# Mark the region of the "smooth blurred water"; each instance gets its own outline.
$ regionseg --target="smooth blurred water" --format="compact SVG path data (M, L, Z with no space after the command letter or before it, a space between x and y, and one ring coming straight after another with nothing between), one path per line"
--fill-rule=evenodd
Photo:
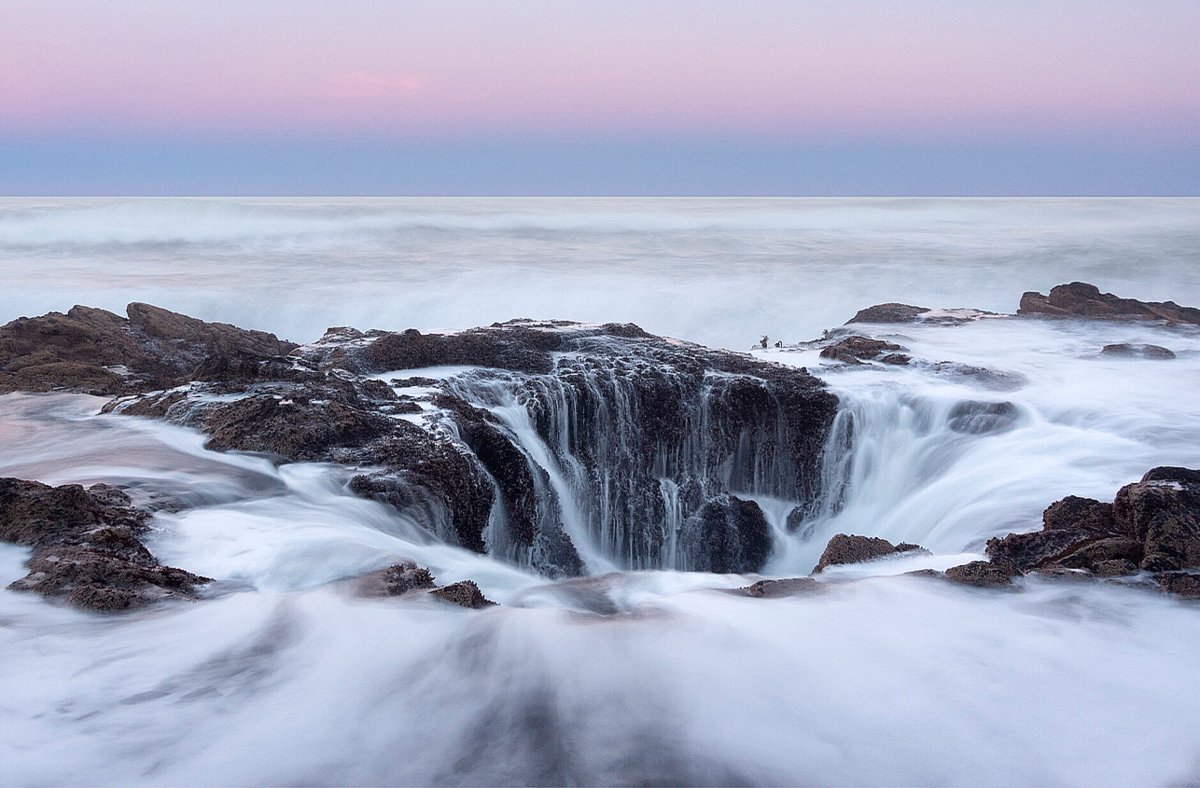
M382 199L4 199L0 199L0 321L86 303L121 312L128 301L141 300L210 319L269 330L296 341L311 341L332 324L397 329L462 328L520 317L636 322L653 332L719 346L746 348L763 334L798 341L844 321L860 307L886 301L1013 311L1023 291L1080 279L1135 298L1200 303L1200 199L528 199L524 198Z
M986 320L963 326L866 326L926 361L969 364L1010 374L1012 386L910 368L838 369L806 349L755 351L763 359L808 366L829 383L854 421L852 451L831 457L847 496L777 545L767 576L808 574L829 535L843 530L921 543L935 554L832 570L821 594L769 601L727 594L756 577L672 572L614 572L555 584L498 561L435 542L394 509L347 494L342 468L204 451L202 435L153 421L97 415L102 399L71 395L0 396L0 474L61 483L121 483L139 500L179 499L188 508L157 514L150 546L162 560L219 579L221 597L105 619L0 589L0 784L1191 784L1199 780L1200 609L1143 590L1026 580L1023 593L983 592L899 573L971 561L991 535L1036 528L1043 507L1068 493L1105 498L1155 464L1200 466L1200 331L1130 324ZM653 331L743 348L761 335L806 340L871 303L894 300L1012 311L1021 292L1079 278L1124 295L1200 304L1200 200L403 200L301 201L177 200L0 201L0 317L139 300L308 340L328 325L461 327L517 316L637 321ZM430 567L441 583L472 578L502 607L473 613L430 600L359 599L346 579L406 558ZM1008 430L975 435L951 429L950 411L962 401L1011 402L1017 416ZM1097 352L1111 342L1155 342L1178 353L1173 361L1110 359ZM22 575L27 550L0 544L0 586Z

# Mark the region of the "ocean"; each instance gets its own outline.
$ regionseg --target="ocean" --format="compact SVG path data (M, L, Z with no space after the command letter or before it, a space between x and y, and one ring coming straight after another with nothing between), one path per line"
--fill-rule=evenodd
M727 593L759 577L632 568L616 557L586 578L554 583L524 567L442 543L388 506L349 494L339 467L208 451L199 432L150 420L98 414L105 399L74 394L0 395L0 474L55 484L105 482L186 496L190 508L156 514L150 547L163 562L220 579L232 591L205 601L104 618L0 589L0 784L834 784L1067 785L1190 784L1199 780L1200 608L1141 589L1026 578L1019 593L964 588L905 574L981 558L987 538L1039 528L1042 509L1068 494L1107 499L1155 465L1200 466L1200 329L1131 323L995 319L869 328L917 357L995 372L988 376L933 374L928 366L846 368L825 362L808 342L875 302L1014 312L1022 293L1080 279L1122 296L1200 306L1200 199L28 199L0 198L0 322L83 304L119 311L135 300L308 343L330 326L451 331L521 317L636 323L651 332L811 369L842 402L822 481L826 499L797 531L784 528L789 502L761 499L777 540L762 577L806 576L834 533L866 534L924 545L929 554L830 570L826 594L759 600ZM442 583L470 577L501 606L487 611L354 597L344 581L404 558L429 567ZM961 403L1007 403L1003 430L965 431L953 420ZM1169 347L1173 360L1107 358L1099 349L1115 342ZM24 575L28 549L0 543L0 587ZM607 597L608 613L580 604L581 589Z

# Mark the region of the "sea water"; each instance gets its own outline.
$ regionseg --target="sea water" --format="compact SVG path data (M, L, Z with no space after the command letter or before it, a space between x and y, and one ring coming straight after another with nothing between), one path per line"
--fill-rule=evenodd
M782 529L765 576L807 575L832 533L859 533L924 544L933 554L829 571L824 594L756 600L727 593L757 576L609 570L560 584L437 541L392 508L347 494L343 469L205 451L203 435L153 421L97 414L104 400L75 394L0 396L0 474L57 483L119 483L139 501L174 495L190 507L156 515L149 545L161 561L220 579L222 596L109 618L71 610L30 595L0 590L0 783L701 784L1179 784L1199 780L1200 609L1143 590L1027 579L1020 594L966 589L902 572L980 558L987 537L1037 528L1043 507L1068 493L1107 499L1154 464L1200 466L1200 332L1135 324L986 319L959 326L872 326L868 332L903 345L916 360L988 368L994 377L937 374L924 365L865 369L831 366L805 345L754 351L764 360L807 366L840 396L850 443L831 445L827 460L831 501L793 535ZM764 334L794 343L842 323L859 308L882 300L1013 312L1021 292L1080 278L1122 295L1200 305L1200 200L117 200L3 200L0 204L0 320L84 303L118 310L134 299L307 342L328 326L460 328L521 316L636 322L657 333L742 350ZM502 606L475 613L430 600L361 600L346 579L405 559L429 566L441 583L470 578ZM955 430L950 413L962 401L1010 403L1013 419L988 433ZM1098 351L1113 342L1157 343L1177 353L1172 361L1109 358ZM0 544L0 585L22 576L27 549Z

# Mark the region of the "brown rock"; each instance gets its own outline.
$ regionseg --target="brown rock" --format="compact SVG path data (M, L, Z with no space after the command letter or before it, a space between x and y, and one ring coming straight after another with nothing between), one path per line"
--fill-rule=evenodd
M167 597L194 599L197 587L212 580L175 568L160 565L137 537L147 530L148 515L134 508L121 490L100 484L86 490L78 485L49 486L36 482L7 478L0 480L0 539L35 548L28 565L29 574L8 586L14 590L36 592L48 597L62 597L75 606L100 611L117 611L140 607Z
M441 600L472 609L479 609L497 605L484 596L474 581L466 580L435 589L427 593Z
M919 546L906 543L897 546L882 538L857 535L838 534L830 539L813 573L819 573L829 566L859 563L915 550L924 550Z
M1021 299L1018 314L1055 317L1080 317L1092 319L1119 320L1157 320L1169 323L1200 324L1200 309L1180 306L1172 301L1162 302L1144 302L1133 299L1121 298L1110 293L1102 293L1095 285L1079 282L1074 282L1053 287L1048 296L1035 292L1026 292Z
M1141 481L1125 486L1118 492L1113 505L1114 517L1119 525L1143 541L1145 552L1140 566L1147 571L1166 571L1200 567L1200 484L1194 480L1196 472L1188 469L1156 468L1146 474Z
M1164 572L1155 576L1155 581L1162 590L1185 599L1200 600L1200 575L1182 572Z
M800 578L772 579L758 581L746 587L737 590L741 593L756 598L780 598L819 591L824 589L824 584L811 578Z
M956 566L946 570L945 575L946 579L959 584L981 587L1006 587L1012 585L1012 579L1016 572L1012 568L988 561L974 561L963 565Z
M1121 343L1105 345L1102 349L1100 355L1121 358L1138 358L1164 360L1176 359L1175 353L1167 348L1151 344L1137 344Z
M863 323L869 323L892 324L917 322L921 315L930 311L928 308L898 303L885 303L865 308L856 313L846 324Z
M866 360L872 360L883 354L905 349L900 345L882 340L857 335L844 338L838 342L823 349L820 353L820 357L834 360L849 364L858 364ZM887 363L907 363L907 360L901 362L897 360Z

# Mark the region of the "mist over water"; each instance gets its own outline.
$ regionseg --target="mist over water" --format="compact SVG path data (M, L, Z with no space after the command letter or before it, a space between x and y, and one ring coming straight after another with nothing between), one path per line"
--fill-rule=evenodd
M1075 279L1094 282L1134 298L1200 303L1200 200L1192 199L474 199L0 199L0 249L5 287L0 292L0 321L86 303L120 312L135 299L202 317L269 330L295 341L312 341L331 325L401 329L464 328L519 317L636 322L652 332L718 346L746 348L763 333L796 341L843 322L861 306L887 301L1012 311L1021 292Z
M164 562L219 579L217 598L105 619L0 589L0 783L241 784L1181 784L1199 780L1200 610L1147 591L1026 579L1021 593L975 591L900 573L926 567L942 569L979 556L987 537L1039 527L1042 508L1069 493L1106 499L1155 464L1200 466L1200 331L1139 325L998 319L957 326L869 326L869 333L904 345L917 360L989 368L995 377L935 373L928 366L836 369L805 347L754 351L762 359L810 367L843 401L843 415L826 457L826 503L794 534L782 527L788 503L762 499L778 539L765 576L807 575L831 534L845 531L919 543L934 553L828 571L823 594L755 600L726 593L758 577L597 567L593 576L554 583L505 562L439 543L395 509L348 494L345 469L205 451L203 435L159 422L97 414L104 400L79 395L0 396L0 474L46 481L121 484L140 502L177 498L186 507L156 514L150 548ZM120 310L133 299L310 341L328 325L466 327L519 316L637 322L650 331L743 349L764 333L791 341L810 339L871 303L892 301L1013 311L1021 292L1079 278L1122 295L1200 305L1200 200L117 200L0 200L0 320L84 303ZM346 580L403 559L429 566L441 584L471 578L502 607L473 613L432 601L359 599ZM987 431L954 420L962 402L1009 403L1011 418ZM1112 359L1098 351L1113 342L1158 343L1178 354L1173 361ZM0 544L0 586L23 575L28 550Z

